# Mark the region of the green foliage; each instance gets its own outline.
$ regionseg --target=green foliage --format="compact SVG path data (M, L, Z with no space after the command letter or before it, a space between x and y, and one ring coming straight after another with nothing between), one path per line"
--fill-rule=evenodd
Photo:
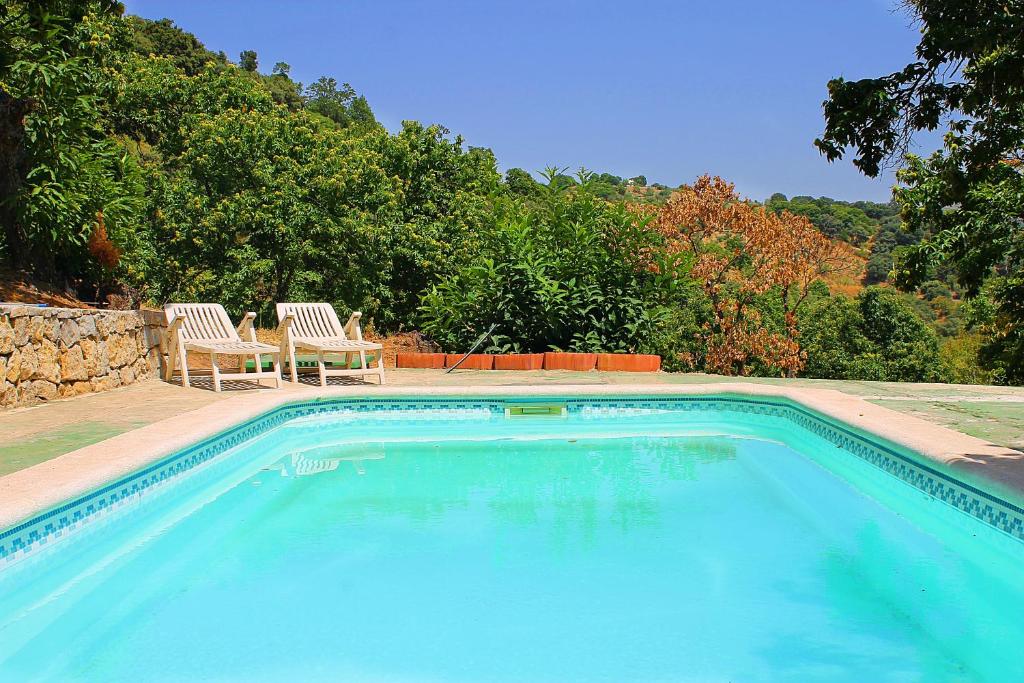
M252 50L243 50L239 56L239 67L243 70L252 73L256 73L258 69L258 57L256 52Z
M169 176L155 175L152 208L151 256L140 263L139 282L154 300L219 300L235 313L250 309L268 311L272 301L325 300L356 308L372 300L369 285L379 266L369 245L376 239L374 215L389 215L395 203L396 182L382 169L381 158L362 141L354 141L308 117L232 109L200 121L189 134L182 154L173 160L177 171Z
M1024 352L1024 231L1019 217L1024 209L1024 178L1018 168L1024 148L1024 45L1020 38L1024 17L1022 4L988 0L966 3L955 0L916 0L906 4L922 28L915 61L900 71L885 76L852 82L837 78L829 84L829 99L825 104L826 131L816 145L831 160L840 158L852 147L855 165L869 176L876 176L885 162L906 151L913 132L945 127L944 148L925 159L908 153L894 195L909 230L928 236L923 243L895 253L897 283L908 288L935 277L940 267L950 268L970 296L976 294L988 279L998 275L1000 284L991 290L999 306L999 322L987 357L991 368L1008 381L1021 381Z
M14 261L54 277L59 263L65 274L77 275L89 267L85 245L96 224L98 212L103 212L112 231L122 233L132 230L140 203L133 191L138 181L135 166L115 142L107 138L101 124L103 110L114 92L108 72L125 37L115 16L119 4L110 2L8 2L0 10L0 42L6 49L0 51L0 215L7 251Z
M519 168L512 168L506 171L504 182L505 187L508 193L527 199L537 199L544 195L544 188L539 182L535 180L531 174L524 170Z
M815 305L801 323L801 344L808 357L803 375L821 378L903 381L940 381L942 377L938 353L938 342L934 333L899 294L890 289L871 287L863 291L856 300L840 297L825 299Z
M365 98L358 95L351 85L344 83L339 87L335 78L324 77L307 87L304 95L306 110L321 115L343 128L352 127L367 131L377 126L376 120Z
M180 70L189 76L194 76L209 62L225 65L227 61L223 54L215 54L206 49L194 35L177 27L171 19L163 19L152 21L129 15L125 20L130 30L132 50L142 57L157 56L170 58L175 68Z
M582 191L566 193L550 185L542 205L532 208L515 201L501 203L494 228L481 235L480 256L425 293L421 313L421 329L451 351L463 350L493 324L498 324L489 346L494 351L538 352L553 349L580 351L650 351L659 346L673 358L686 348L679 335L696 332L696 321L675 314L672 305L687 280L678 266L661 259L660 236L619 205L607 205L588 191L584 181Z
M943 375L949 382L961 384L991 384L995 378L992 371L982 368L978 360L986 342L983 336L977 333L968 333L943 340L939 350L940 361Z
M894 205L865 202L848 203L825 197L815 198L807 196L797 196L790 199L777 192L766 203L767 208L778 213L784 210L794 214L805 216L826 236L842 240L854 245L861 245L880 230L883 221L895 217L898 211Z

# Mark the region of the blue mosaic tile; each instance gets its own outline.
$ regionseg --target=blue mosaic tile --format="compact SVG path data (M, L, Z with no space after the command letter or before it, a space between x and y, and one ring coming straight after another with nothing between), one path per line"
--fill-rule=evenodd
M287 422L326 415L360 417L372 413L375 419L393 417L414 422L461 417L472 419L504 417L505 398L437 399L377 398L302 402L282 406L158 461L138 471L0 532L0 565L20 559L52 539L57 538L123 504L137 500L155 486L164 484L225 452ZM557 400L566 403L569 414L592 420L617 415L634 415L687 411L727 411L786 419L910 485L1017 539L1024 540L1024 509L977 488L895 449L794 404L746 398L694 396L646 398L577 397ZM520 404L530 399L510 398L506 402ZM544 402L556 400L545 396Z

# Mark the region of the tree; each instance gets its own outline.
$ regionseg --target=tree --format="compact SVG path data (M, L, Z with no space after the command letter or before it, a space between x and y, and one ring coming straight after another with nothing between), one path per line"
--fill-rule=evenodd
M914 132L945 127L944 148L927 158L907 154L894 195L909 228L929 235L923 243L903 251L896 265L897 280L908 287L930 278L937 265L950 264L970 297L976 295L988 278L998 279L993 291L999 306L1001 330L995 337L989 355L1007 381L1024 382L1024 192L1021 163L1024 158L1024 43L1020 39L1024 26L1024 10L1020 3L986 0L966 3L955 0L912 0L906 4L922 28L914 62L893 74L851 82L840 78L829 82L829 97L824 106L826 125L824 135L814 143L830 161L840 159L852 148L855 165L868 176L877 176L882 166L905 151Z
M193 35L176 26L170 18L153 21L134 16L129 16L124 18L131 30L131 45L133 50L141 56L153 55L171 58L175 66L190 76L197 74L209 61L224 65L227 61L225 56L212 53Z
M816 303L800 326L802 345L807 355L807 362L803 374L808 377L889 381L939 381L943 379L937 336L901 297L890 288L870 287L861 292L856 300L843 297L831 297Z
M272 70L272 75L278 76L289 77L291 66L285 62L276 62Z
M239 60L239 67L245 71L253 73L257 72L258 66L258 57L256 52L252 50L245 50L240 53Z
M541 184L536 181L530 173L520 168L512 168L506 171L504 183L506 188L510 193L526 198L537 198L541 196L543 192Z
M268 112L232 109L198 120L172 164L173 173L156 178L151 198L151 214L154 218L147 241L153 253L139 265L141 283L149 287L147 294L157 301L172 298L222 301L234 314L247 309L268 312L271 302L289 300L327 300L351 309L369 304L368 313L373 314L378 276L388 256L374 248L382 231L399 219L394 210L398 182L384 171L381 156L357 141L307 115L276 108Z
M38 270L52 278L68 278L87 265L86 245L102 213L111 236L128 231L137 211L137 178L133 164L114 141L108 140L102 127L102 112L112 98L115 86L108 77L120 43L126 39L117 18L123 7L114 1L49 0L34 2L7 2L0 7L0 105L0 217L7 254L17 265Z
M833 242L821 234L806 218L784 211L778 214L740 200L733 185L717 177L702 176L691 187L684 186L660 208L636 207L638 212L653 216L654 223L666 238L670 250L693 259L692 273L711 302L712 318L705 327L706 369L725 374L748 374L758 367L770 372L794 374L804 364L798 342L797 319L816 281L829 272L844 267L843 254ZM764 315L776 308L779 318L775 330L769 328Z
M307 87L304 93L306 110L316 113L329 119L342 128L353 127L363 130L368 130L376 127L377 122L365 98L358 95L350 84L344 83L339 86L335 78L322 77Z

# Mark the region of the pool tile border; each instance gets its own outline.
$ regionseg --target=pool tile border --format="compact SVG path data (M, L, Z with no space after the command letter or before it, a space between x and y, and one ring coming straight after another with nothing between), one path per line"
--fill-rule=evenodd
M0 568L30 555L52 541L126 503L137 501L154 487L167 482L276 427L293 420L331 414L401 413L403 420L415 413L424 420L436 419L438 407L447 418L468 412L477 417L483 412L502 418L506 403L524 403L534 398L529 395L485 397L405 397L329 398L286 403L174 453L136 471L0 532ZM566 403L569 414L593 417L673 411L724 410L786 419L927 494L1012 537L1024 542L1024 509L922 461L909 452L887 444L879 437L872 438L783 397L724 396L702 394L687 396L632 397L628 396L578 396L553 398L549 395L538 395L535 399L549 404L553 400Z

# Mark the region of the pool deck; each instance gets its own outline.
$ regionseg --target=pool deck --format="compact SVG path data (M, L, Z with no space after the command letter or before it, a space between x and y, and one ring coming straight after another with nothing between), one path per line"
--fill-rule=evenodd
M787 398L955 467L1012 495L1024 493L1024 388L792 379L738 378L694 374L543 371L537 372L390 370L387 386L338 381L324 390L305 377L297 386L285 381L281 390L257 389L250 383L225 383L229 389L217 395L202 383L190 390L154 379L114 391L1 412L0 429L6 437L0 447L0 529L113 479L235 424L286 402L321 397L366 397L394 395L652 394L699 394L722 393Z

